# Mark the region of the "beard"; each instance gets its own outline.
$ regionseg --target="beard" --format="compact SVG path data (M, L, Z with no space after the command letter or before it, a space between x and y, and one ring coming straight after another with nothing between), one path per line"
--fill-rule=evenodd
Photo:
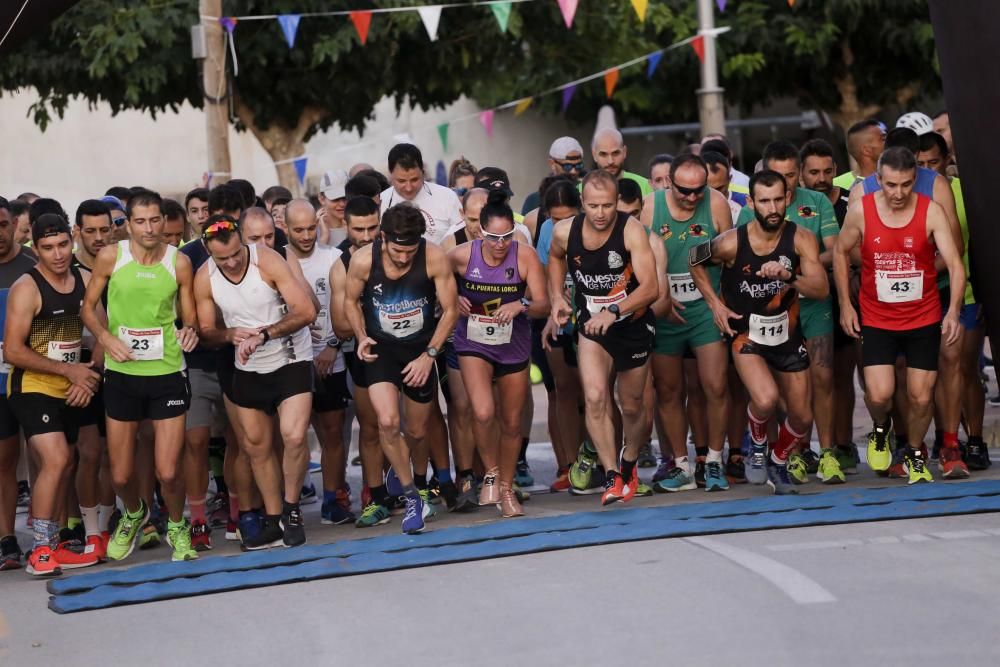
M772 214L768 216L762 216L759 212L755 211L754 213L756 219L764 231L773 232L780 228L784 221L784 215Z

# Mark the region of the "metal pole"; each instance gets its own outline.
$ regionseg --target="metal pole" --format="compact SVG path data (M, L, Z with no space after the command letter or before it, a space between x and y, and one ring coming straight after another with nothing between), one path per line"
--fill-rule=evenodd
M208 164L211 185L217 185L230 180L229 123L228 113L229 105L226 75L226 47L224 30L217 21L203 22L205 37L206 56L203 65L204 106L206 123L206 141ZM200 0L200 15L205 16L222 16L222 0Z
M699 99L699 115L702 135L725 133L725 116L723 90L718 84L718 75L715 43L716 35L710 32L714 29L714 15L713 0L698 0L698 8L699 33L704 37L704 57L701 67L701 88L696 91Z

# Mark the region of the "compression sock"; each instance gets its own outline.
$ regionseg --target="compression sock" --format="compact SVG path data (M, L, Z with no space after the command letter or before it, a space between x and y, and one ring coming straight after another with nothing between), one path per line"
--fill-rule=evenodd
M767 443L767 418L761 419L754 415L752 410L748 405L747 412L749 423L749 427L752 440L759 445Z
M792 429L787 419L782 424L780 428L778 441L772 449L771 457L774 462L778 464L784 464L786 461L791 450L804 435L796 432Z

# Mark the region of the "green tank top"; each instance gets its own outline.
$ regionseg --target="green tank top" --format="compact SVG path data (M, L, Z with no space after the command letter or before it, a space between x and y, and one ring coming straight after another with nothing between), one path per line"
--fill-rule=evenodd
M177 249L168 245L161 261L153 265L141 265L133 257L128 239L117 244L117 261L108 284L107 312L110 333L126 343L134 359L120 364L105 354L105 365L107 369L134 376L157 376L175 373L185 368L184 358L175 334L176 302L178 288L175 270Z
M976 303L972 285L969 279L970 274L969 253L969 233L967 217L964 201L964 197L961 186L960 179L956 177L950 180L950 184L955 199L958 218L963 239L964 250L963 261L967 279L964 297L964 304L969 305Z
M667 269L669 293L673 299L683 304L685 308L685 319L708 307L691 278L688 260L689 249L708 241L717 235L711 213L711 200L708 192L695 210L691 218L685 221L677 221L672 216L667 203L665 190L657 190L654 195L654 206L652 232L662 238L667 256ZM709 266L708 273L714 290L718 292L721 270L721 266Z

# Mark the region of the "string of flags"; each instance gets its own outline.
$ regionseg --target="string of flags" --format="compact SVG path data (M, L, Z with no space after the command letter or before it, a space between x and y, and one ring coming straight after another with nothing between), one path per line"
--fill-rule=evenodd
M579 85L603 78L607 98L612 97L619 80L621 71L640 64L646 63L646 77L651 78L656 71L665 53L689 45L699 60L704 61L705 36L717 37L731 30L727 25L700 33L662 48L592 74L523 98L501 104L494 107L458 117L436 125L436 130L444 152L448 151L450 126L460 122L477 119L487 136L492 139L494 131L494 121L498 112L512 109L515 117L521 116L539 98L550 94L561 93L561 111L565 114ZM304 184L309 155L304 155L275 162L275 165L293 163L300 182ZM377 144L374 140L341 146L329 152L344 152L364 146ZM417 130L431 129L431 124L411 128Z

